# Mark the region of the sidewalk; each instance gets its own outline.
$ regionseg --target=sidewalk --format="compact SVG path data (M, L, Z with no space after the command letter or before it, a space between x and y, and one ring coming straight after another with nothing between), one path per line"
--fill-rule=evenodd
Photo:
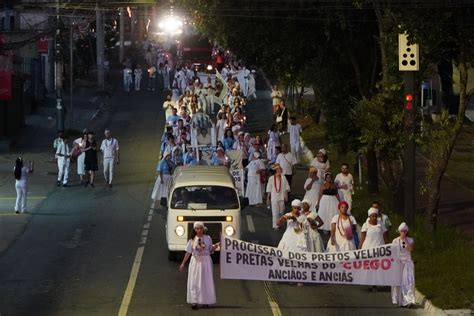
M22 234L31 218L31 214L14 214L14 207L16 196L14 185L13 169L16 157L21 156L27 161L33 160L35 164L35 173L29 176L29 189L27 203L27 208L29 212L37 213L43 202L56 188L57 167L54 158L52 143L57 134L56 127L56 108L46 104L39 107L37 112L26 117L25 124L20 133L14 140L14 147L9 153L0 155L0 255ZM97 89L94 82L77 80L73 96L74 116L72 126L74 130L81 130L85 128L99 132L110 117L113 110L109 97L117 88L120 74L115 72L105 88L105 93ZM71 164L70 177L76 180L76 164ZM65 95L64 104L69 105L69 95Z

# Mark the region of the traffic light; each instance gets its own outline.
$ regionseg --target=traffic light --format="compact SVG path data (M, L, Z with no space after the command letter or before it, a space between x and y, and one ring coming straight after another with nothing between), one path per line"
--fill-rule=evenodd
M399 71L419 71L419 48L418 44L411 43L411 45L408 41L408 36L405 32L404 34L399 34Z
M412 111L413 109L413 95L411 93L407 93L406 95L405 93L405 109L408 111Z

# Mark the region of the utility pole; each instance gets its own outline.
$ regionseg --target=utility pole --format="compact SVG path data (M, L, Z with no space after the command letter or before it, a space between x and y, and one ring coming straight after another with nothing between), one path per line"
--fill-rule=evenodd
M69 128L72 129L73 127L73 93L74 71L74 66L73 45L73 38L74 24L75 23L71 22L69 41L70 68L70 100L68 118L69 116Z
M404 115L406 142L404 152L404 217L409 226L414 226L415 222L415 208L416 188L415 184L416 178L416 165L415 161L416 149L415 143L416 115L415 80L415 72L419 70L419 48L417 44L409 44L407 34L399 34L399 71L404 71L404 95L405 101L404 110Z
M131 6L130 9L130 31L131 47L134 47L135 45L135 39L136 41L135 34L135 25L134 21L135 13L133 12Z
M62 51L61 42L60 35L61 37L60 20L60 0L56 0L56 19L55 44L55 85L56 97L57 119L57 130L64 130L64 112L62 96L63 80L63 66Z
M119 43L120 47L119 54L119 59L121 65L124 59L124 31L125 33L124 24L125 19L124 16L124 11L123 7L120 7L119 12L120 19L119 20Z
M104 48L104 27L103 14L99 7L97 1L96 6L96 39L97 59L96 57L97 63L97 84L99 88L104 89L105 80L104 65L104 55L105 51Z

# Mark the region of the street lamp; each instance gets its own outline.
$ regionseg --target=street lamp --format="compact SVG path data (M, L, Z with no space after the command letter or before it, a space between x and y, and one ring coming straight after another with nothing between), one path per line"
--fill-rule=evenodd
M183 28L182 30L183 24L182 19L173 15L169 15L169 16L164 17L162 21L159 22L158 26L161 31L160 33L165 34L172 36L175 35L179 35L183 33Z

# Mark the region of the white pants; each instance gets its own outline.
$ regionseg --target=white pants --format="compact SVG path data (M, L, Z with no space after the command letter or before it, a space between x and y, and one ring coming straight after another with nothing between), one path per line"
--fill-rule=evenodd
M19 211L24 212L26 211L27 201L27 197L28 187L26 181L20 181L16 180L15 187L17 195L15 207L15 211Z
M140 91L140 89L141 77L135 77L135 91Z
M63 184L66 184L68 181L69 172L70 166L70 160L63 157L58 157L57 161L58 165L58 182L61 182L62 180Z
M272 220L272 226L273 228L277 228L277 221L283 212L285 208L285 204L284 200L281 200L275 201L271 199Z
M103 161L103 171L105 180L107 184L111 184L113 179L113 171L115 159L113 158L104 158Z
M130 90L130 88L132 84L132 78L131 76L128 76L124 77L124 90L125 92L129 92Z

